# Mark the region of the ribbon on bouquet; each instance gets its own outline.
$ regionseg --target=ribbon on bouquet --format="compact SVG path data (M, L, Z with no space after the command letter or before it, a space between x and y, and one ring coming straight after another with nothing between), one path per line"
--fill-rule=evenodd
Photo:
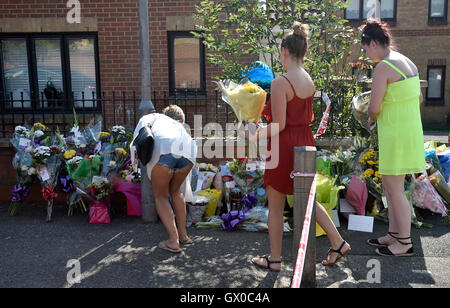
M314 134L314 138L316 138L324 134L327 128L329 117L331 110L331 101L326 93L320 92L315 93L315 98L322 98L323 102L324 100L327 106L326 109L324 113L318 129L315 135Z
M54 187L49 187L47 188L43 188L42 191L42 196L44 200L48 200L53 199L58 197L58 194L54 192Z

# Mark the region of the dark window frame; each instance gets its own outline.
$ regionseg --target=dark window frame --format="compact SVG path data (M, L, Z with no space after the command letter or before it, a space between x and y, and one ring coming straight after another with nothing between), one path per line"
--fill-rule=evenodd
M427 88L426 93L426 99L427 105L444 105L445 103L445 94L446 74L446 66L444 65L429 65L427 68L427 82L429 82L430 74L430 70L435 69L442 69L441 93L439 98L429 98L428 96L429 88Z
M347 9L345 9L344 16L344 18L348 20L350 22L360 22L365 20L367 19L363 18L364 12L364 1L366 0L359 0L359 18L348 19L347 16ZM394 23L397 21L397 14L398 10L397 8L398 2L397 0L393 0L394 2L394 8L393 6L394 12L394 17L392 18L382 18L382 21Z
M429 0L428 16L428 20L430 23L439 22L447 22L448 20L448 0L445 0L444 10L444 14L443 17L432 17L431 14L431 4L432 0Z
M200 39L200 88L192 88L188 89L180 88L176 88L175 81L175 66L174 43L175 39L180 38L196 38L191 32L187 31L167 31L168 43L168 55L169 77L169 92L170 96L176 96L177 94L191 96L206 96L206 73L205 69L206 65L205 51L205 47L202 41Z
M94 43L96 82L96 100L98 100L96 107L77 107L76 110L95 111L101 111L101 102L100 62L98 40L98 33L75 33L37 33L15 34L0 34L0 93L5 93L0 99L0 112L7 114L25 112L40 112L63 113L72 113L74 108L71 75L69 50L69 40L76 39L93 39ZM14 108L13 106L6 108L7 95L4 91L5 87L4 71L2 49L2 40L17 39L25 40L26 44L28 60L29 87L30 91L31 108ZM39 106L41 98L39 92L38 75L35 41L38 39L59 39L61 56L62 81L64 96L64 104L62 108L42 107Z

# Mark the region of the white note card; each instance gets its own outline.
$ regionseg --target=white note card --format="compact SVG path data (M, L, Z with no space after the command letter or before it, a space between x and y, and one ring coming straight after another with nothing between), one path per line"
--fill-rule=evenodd
M340 212L343 213L356 213L356 210L350 205L346 199L341 198L340 201Z
M19 146L24 147L28 147L30 145L31 141L31 140L24 138L20 138L19 142Z
M374 221L374 217L366 216L354 215L350 215L349 218L348 226L348 230L349 230L372 233L373 231Z
M46 181L50 179L50 176L48 172L47 168L43 168L39 173L42 180L43 181L45 182Z
M338 214L338 211L336 210L332 210L332 220L336 227L337 228L341 227L340 226L340 222Z

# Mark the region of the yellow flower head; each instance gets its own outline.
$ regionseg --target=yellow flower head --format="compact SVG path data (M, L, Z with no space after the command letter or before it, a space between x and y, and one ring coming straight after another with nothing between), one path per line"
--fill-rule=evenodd
M375 163L377 162L375 162L371 160L370 160L366 162L368 163L368 164L372 166L377 164Z
M365 178L371 177L374 173L374 170L370 168L368 169L367 170L363 172L362 177Z
M46 126L39 122L36 123L32 126L36 127L41 130L44 131L46 130Z
M107 138L111 135L110 134L109 132L100 132L99 137L100 138L98 139Z
M381 179L382 177L382 175L377 171L376 170L375 175L376 177Z
M258 85L250 82L248 82L243 85L243 86L248 92L252 93L256 93L260 91L260 89Z
M76 151L75 150L71 150L64 153L64 158L68 160L72 158L76 155Z
M116 153L120 154L124 156L127 155L127 151L126 151L122 148L117 148L116 151Z

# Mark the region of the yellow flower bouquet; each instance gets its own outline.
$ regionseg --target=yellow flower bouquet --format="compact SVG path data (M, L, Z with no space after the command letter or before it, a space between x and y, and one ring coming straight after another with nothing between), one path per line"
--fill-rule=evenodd
M222 98L227 104L231 106L239 122L245 121L255 123L259 121L260 119L265 105L267 93L260 87L256 84L251 82L247 82L243 84L238 84L230 80L226 80L222 82L216 82L222 91Z
M361 176L365 181L368 186L369 191L379 196L383 195L382 181L381 180L382 177L378 170L379 170L378 152L373 149L369 149L362 154L359 160L359 162L362 168L362 172Z

